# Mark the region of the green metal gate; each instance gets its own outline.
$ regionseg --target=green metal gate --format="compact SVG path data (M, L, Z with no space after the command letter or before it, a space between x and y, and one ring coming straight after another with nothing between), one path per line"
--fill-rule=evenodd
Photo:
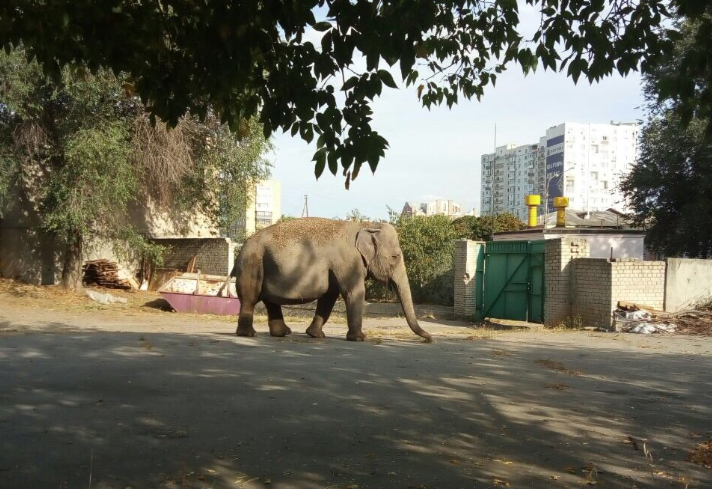
M497 241L487 242L485 248L484 299L483 316L487 317L535 322L544 322L544 276L545 240L535 241Z

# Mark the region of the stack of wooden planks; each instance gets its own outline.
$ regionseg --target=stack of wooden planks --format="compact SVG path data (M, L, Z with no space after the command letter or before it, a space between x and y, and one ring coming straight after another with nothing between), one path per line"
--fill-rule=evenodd
M96 285L108 288L121 289L131 289L132 285L126 280L119 278L118 273L118 267L117 263L103 259L86 261L83 267L83 281L85 285Z

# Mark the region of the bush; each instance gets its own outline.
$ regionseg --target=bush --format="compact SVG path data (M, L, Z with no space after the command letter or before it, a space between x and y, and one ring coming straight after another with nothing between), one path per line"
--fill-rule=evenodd
M454 243L458 236L448 216L437 215L435 216L404 216L395 219L394 225L397 229L414 300L419 301L428 300L448 304L452 303L452 280L447 281L447 276L452 276Z

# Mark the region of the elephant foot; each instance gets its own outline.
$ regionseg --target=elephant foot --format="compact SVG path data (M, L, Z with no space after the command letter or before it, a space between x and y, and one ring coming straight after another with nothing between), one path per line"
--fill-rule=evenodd
M270 324L269 327L270 331L270 335L274 337L283 337L288 335L292 333L292 330L283 322L275 324Z
M256 335L256 331L252 328L248 329L242 329L238 328L236 331L236 335L238 336L245 337L253 337Z
M360 331L356 333L349 331L348 333L347 331L346 339L349 341L364 341L366 337L364 333Z
M318 328L311 326L306 330L306 334L313 338L324 338L326 337L321 328Z

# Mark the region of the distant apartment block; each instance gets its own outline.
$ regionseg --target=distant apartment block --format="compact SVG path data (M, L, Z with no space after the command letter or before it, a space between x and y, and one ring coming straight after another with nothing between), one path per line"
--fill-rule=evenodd
M281 208L281 182L274 180L267 180L257 183L254 187L249 206L246 210L244 219L240 219L232 225L227 233L229 237L239 240L252 234L261 229L277 222L282 217Z
M522 219L526 218L527 209L524 203L524 196L534 193L542 193L544 186L544 150L540 144L532 144L517 146L513 144L497 147L495 153L482 155L481 160L481 211L483 215L507 212L513 213Z
M527 210L524 204L524 196L530 194L540 194L544 200L548 193L549 209L553 208L553 197L564 196L569 198L570 208L590 212L610 209L625 210L624 200L619 188L620 179L629 173L636 157L637 127L636 123L617 123L603 124L566 122L548 129L538 143L520 146L511 144L497 147L495 153L481 155L481 207L483 215L510 212L525 220Z
M406 202L402 211L402 215L408 215L412 216L423 215L427 216L436 215L444 215L454 217L460 217L462 214L462 209L460 204L450 200L442 200L438 199L433 201L421 203L410 202Z

